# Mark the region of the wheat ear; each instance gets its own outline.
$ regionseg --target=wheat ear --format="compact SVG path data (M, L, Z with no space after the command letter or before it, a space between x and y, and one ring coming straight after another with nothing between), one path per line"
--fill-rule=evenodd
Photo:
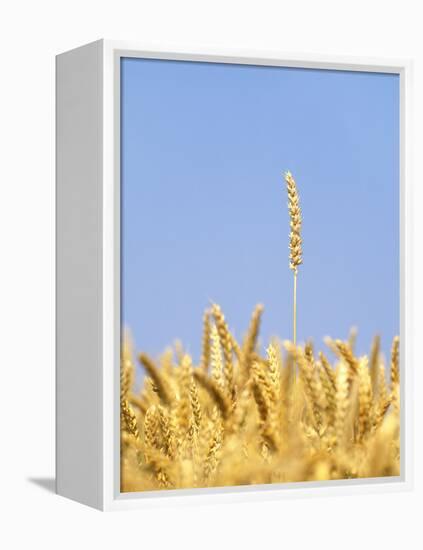
M200 363L203 370L206 374L208 372L210 360L210 335L211 331L210 324L210 311L206 310L203 317L203 327L202 350L201 359Z
M230 410L230 403L226 395L213 379L206 376L202 370L196 369L193 373L195 378L199 383L209 394L218 407L223 419L226 420L228 417Z
M145 353L141 353L139 356L139 362L143 365L145 369L152 379L154 383L157 394L164 404L168 405L171 403L172 399L168 389L159 371L155 365L152 359Z
M399 346L399 337L395 336L392 343L391 354L391 397L395 410L399 413L399 392L400 370L399 355L400 351Z
M262 315L264 309L262 304L257 304L253 312L247 334L244 341L243 346L243 357L244 371L248 377L250 373L250 368L252 363L255 349L260 328L261 315Z
M139 439L139 433L137 419L135 414L133 410L128 401L126 399L121 402L121 416L122 422L128 433L132 435L135 439Z
M392 343L391 352L391 381L392 387L399 383L399 337L395 336Z
M233 400L235 396L234 377L232 358L232 341L228 327L225 318L221 309L217 304L213 304L212 311L218 333L224 360L224 372L225 380L230 394Z

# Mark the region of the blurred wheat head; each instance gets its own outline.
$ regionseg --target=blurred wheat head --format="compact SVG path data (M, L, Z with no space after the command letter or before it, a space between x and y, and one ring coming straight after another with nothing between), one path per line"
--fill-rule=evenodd
M254 310L248 330L241 343L235 339L219 306L215 304L204 314L202 352L199 365L178 344L175 349L168 349L156 362L144 353L137 357L147 373L141 391L135 391L133 351L127 339L122 346L121 377L121 488L122 492L201 487L213 487L399 475L399 338L394 338L390 363L386 366L376 337L368 356L355 356L353 335L346 341L327 339L325 344L335 359L331 364L326 353L315 353L311 342L302 347L288 341L272 340L264 354L259 354L258 337L263 306Z

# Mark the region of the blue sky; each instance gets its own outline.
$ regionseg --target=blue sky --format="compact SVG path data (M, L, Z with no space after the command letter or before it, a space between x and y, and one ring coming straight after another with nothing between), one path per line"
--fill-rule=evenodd
M122 324L130 329L137 349L156 355L178 337L197 360L200 350L203 311L212 300L220 304L234 333L239 337L246 331L253 306L260 301L265 307L261 336L263 344L272 336L292 337L292 274L288 265L289 220L283 172L290 169L298 184L303 214L303 262L298 275L298 340L310 338L321 348L324 335L345 339L352 325L358 326L357 352L365 354L375 333L381 334L383 351L388 352L392 337L399 332L399 80L397 75L135 59L122 60Z

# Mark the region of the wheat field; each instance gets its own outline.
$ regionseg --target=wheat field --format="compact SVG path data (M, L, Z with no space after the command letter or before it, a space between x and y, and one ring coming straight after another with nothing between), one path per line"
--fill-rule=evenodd
M272 340L263 355L259 353L258 336L263 309L260 305L254 310L247 333L240 344L234 339L219 305L214 304L205 314L201 358L197 366L179 344L166 350L157 362L143 353L137 358L146 371L142 391L134 391L135 364L129 338L123 343L121 369L121 488L122 492L201 487L214 487L399 475L399 337L393 339L390 361L386 364L380 349L380 340L376 336L368 356L357 357L354 352L354 331L347 341L325 339L327 351L316 353L311 343L298 346L289 341Z
M368 356L356 356L354 330L347 341L326 339L326 352L315 353L311 342L297 346L297 282L299 267L303 264L302 215L297 185L291 173L286 171L285 176L290 224L289 243L289 267L293 273L293 320L292 341L271 340L264 354L260 353L259 332L263 307L259 304L253 312L248 330L242 342L235 339L219 305L214 304L204 314L201 359L196 366L180 344L166 351L157 362L142 352L137 358L147 374L141 393L134 390L135 367L133 362L134 352L128 338L122 343L121 378L121 492L203 487L212 487L389 476L397 476L400 472L399 336L394 338L388 366L380 350L380 337L375 337Z

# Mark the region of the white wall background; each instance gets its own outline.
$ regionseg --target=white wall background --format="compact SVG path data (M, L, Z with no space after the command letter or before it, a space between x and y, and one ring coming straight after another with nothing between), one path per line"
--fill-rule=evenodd
M15 0L2 5L0 19L1 60L0 111L1 152L0 245L1 256L0 335L1 380L0 385L1 453L0 501L1 511L0 546L7 549L22 548L24 544L37 548L141 547L148 548L326 548L406 548L410 550L423 548L421 521L423 508L422 437L423 401L420 396L423 378L417 349L423 323L422 311L422 216L417 213L422 204L422 145L423 43L418 0L289 0L121 0L113 2L105 0ZM416 434L415 443L417 472L414 492L394 495L328 498L249 504L170 509L110 514L102 514L56 496L29 480L51 478L54 472L54 54L101 37L192 46L196 45L335 54L404 57L415 58L414 98L415 208L415 336Z

